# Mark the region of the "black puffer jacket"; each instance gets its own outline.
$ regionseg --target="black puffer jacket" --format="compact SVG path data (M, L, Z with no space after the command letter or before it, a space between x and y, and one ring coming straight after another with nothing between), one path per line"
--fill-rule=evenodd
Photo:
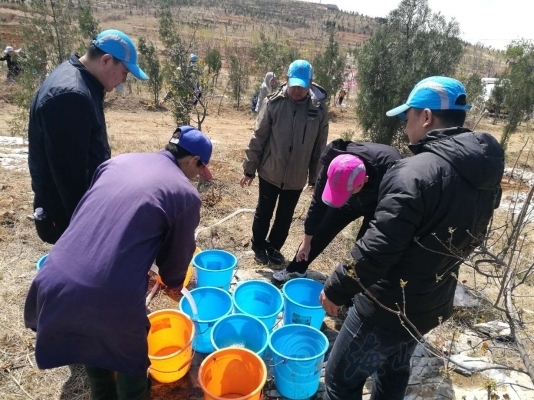
M504 153L497 141L489 134L471 132L461 127L429 132L418 144L409 147L417 155L397 162L386 174L380 187L379 204L369 228L352 250L352 259L338 265L325 284L325 295L336 304L341 305L354 296L354 304L361 317L370 323L398 331L399 335L407 334L397 316L379 307L360 287L353 278L354 271L372 295L384 305L394 310L404 306L408 317L422 334L439 325L440 316L443 321L451 316L460 260L447 249L454 248L456 254L467 256L478 243L474 238L483 238L494 210L500 202L500 185L504 168ZM404 304L400 280L407 282L404 289L406 300Z
M99 165L110 158L111 152L108 140L103 108L104 87L73 54L70 59L57 67L42 84L35 96L30 109L28 136L29 142L29 166L32 182L32 188L35 194L33 207L42 207L52 219L60 217L70 219L76 207L90 185L94 172Z
M360 232L365 232L368 223L373 216L377 205L380 182L387 171L394 163L402 157L396 149L386 145L374 143L345 141L341 139L336 139L327 145L320 159L321 168L305 223L305 234L314 236L329 207L322 201L322 196L327 179L328 167L334 158L342 154L352 154L358 157L364 162L369 180L358 194L352 195L347 203L343 208L355 218L364 217Z

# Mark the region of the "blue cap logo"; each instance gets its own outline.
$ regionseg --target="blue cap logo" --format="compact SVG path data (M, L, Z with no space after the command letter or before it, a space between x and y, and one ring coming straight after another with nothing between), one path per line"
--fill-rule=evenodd
M290 64L287 72L288 78L288 87L299 86L305 88L309 88L311 84L313 77L313 69L311 65L308 61L304 60L296 60Z
M97 48L123 62L127 69L138 79L147 81L148 77L143 70L138 66L137 53L135 46L131 39L124 33L118 30L109 29L100 33L92 43Z
M417 83L411 92L406 103L387 112L386 115L391 117L396 116L401 119L406 119L406 111L410 108L437 110L467 110L471 109L471 105L465 104L465 99L462 103L458 101L461 96L466 96L466 91L462 83L452 78L439 76L427 78Z

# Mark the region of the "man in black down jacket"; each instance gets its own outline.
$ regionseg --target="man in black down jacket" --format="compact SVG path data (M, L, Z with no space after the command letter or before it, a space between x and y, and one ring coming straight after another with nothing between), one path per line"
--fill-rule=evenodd
M490 134L472 132L462 127L467 109L465 89L459 81L444 77L432 77L419 82L414 88L405 104L386 113L406 120L406 133L414 156L398 161L386 174L380 186L378 206L366 232L355 244L350 259L340 263L325 284L320 300L325 310L332 315L337 314L338 308L352 298L354 303L335 342L326 367L324 400L360 399L366 378L374 374L372 398L376 400L403 400L409 377L410 359L416 344L412 336L426 333L451 316L461 256L466 257L484 236L493 213L500 200L500 184L504 168L504 151ZM380 307L378 302L394 311L403 310L416 331L405 321L402 325L398 316Z
M94 172L99 165L110 158L111 152L108 141L103 106L105 92L110 92L118 85L125 82L129 71L138 79L147 79L145 73L138 67L136 49L130 38L121 31L107 30L100 33L89 47L85 55L79 58L75 55L57 67L43 83L34 97L30 110L28 135L29 141L29 166L34 194L35 223L38 235L43 241L54 244L67 228L74 210L90 185Z
M389 168L398 160L402 158L397 150L387 145L372 143L345 141L341 139L336 139L325 148L320 160L322 165L309 208L304 226L304 237L295 257L284 270L278 271L273 274L273 279L280 282L284 282L293 277L304 277L308 267L315 259L346 226L363 216L363 220L356 239L361 238L366 231L370 221L374 214L378 201L378 191L381 180ZM354 155L364 162L367 178L362 189L357 193L353 194L344 205L338 208L326 204L322 199L327 181L327 172L332 161L341 154Z

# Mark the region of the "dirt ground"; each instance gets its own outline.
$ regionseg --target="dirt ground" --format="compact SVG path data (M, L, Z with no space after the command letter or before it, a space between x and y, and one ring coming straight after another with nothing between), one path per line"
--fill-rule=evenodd
M89 389L82 370L76 367L41 371L36 366L34 356L35 335L23 327L23 306L28 287L36 274L35 265L38 259L50 250L50 246L41 242L37 236L32 222L28 217L32 212L32 193L27 165L23 163L0 164L0 307L3 311L0 316L0 399L89 399ZM258 194L256 180L250 188L243 189L239 186L245 149L253 129L255 118L248 109L248 98L240 110L236 110L229 99L224 100L218 114L217 110L220 99L216 97L202 129L214 142L214 152L210 167L215 178L214 182L200 184L199 189L203 202L200 227L207 227L240 208L254 209ZM106 119L113 155L129 152L153 152L163 149L175 127L169 110L149 111L147 105L148 94L144 92L123 97L113 93L106 99ZM198 246L203 249L222 248L237 255L242 279L253 277L270 278L273 269L254 263L249 244L253 213L243 213L227 222L201 233L198 238ZM311 274L318 278L329 274L338 262L351 249L359 225L355 222L341 233L311 266ZM353 140L361 139L361 133L357 127L353 99L345 99L346 108L333 108L330 113L331 118L329 141L353 132ZM289 237L281 252L290 260L297 250L303 233L303 225L311 194L305 190L296 209ZM181 385L155 385L153 399L190 398L201 396L193 369ZM9 136L9 120L17 110L13 103L13 87L0 82L0 136ZM525 310L525 323L534 326L534 302L531 295L532 287L526 285L520 289L517 306ZM164 308L176 308L178 296L173 291L159 290L150 304L149 312ZM529 137L529 127L523 127L521 132L514 136L508 150L507 162L511 167ZM493 125L489 119L483 119L477 130L486 131L499 138L503 123ZM452 378L463 387L479 386L481 379ZM460 279L469 284L475 284L471 271L463 269ZM4 152L13 149L24 150L24 145L6 147L0 143L0 162ZM527 171L532 171L533 162L531 158L518 164ZM327 329L339 329L340 319L327 322ZM503 187L511 192L514 182L503 180Z
M22 314L26 292L36 273L35 262L50 250L50 246L42 243L36 235L32 222L28 218L32 211L32 194L27 166L24 162L16 168L0 168L0 307L3 311L0 317L0 399L89 399L89 391L81 370L76 367L40 371L36 366L33 354L35 335L24 328ZM219 116L214 109L204 122L203 129L214 142L213 160L210 166L215 177L214 183L200 185L200 191L203 201L201 227L209 226L239 208L254 208L257 200L257 181L250 188L242 189L238 183L242 173L241 165L244 158L244 150L250 137L255 119L248 110L236 111L228 100L222 107ZM174 124L168 111L147 111L146 100L135 95L124 97L112 93L106 101L106 118L109 136L114 155L127 152L150 152L162 149L173 131ZM252 213L245 213L199 235L198 244L201 249L221 248L232 252L238 256L241 274L269 278L274 270L254 263L249 247L252 219ZM311 265L312 274L328 274L351 247L358 227L356 222L337 237L324 253ZM200 395L195 375L192 370L180 385L155 385L153 399L177 398L192 398ZM304 192L297 207L289 237L282 251L288 259L294 255L302 237L304 220L311 193ZM336 108L331 111L330 141L349 131L355 131L354 139L360 139L353 108ZM172 291L158 290L149 307L150 311L177 306L178 295ZM15 112L15 106L0 99L0 107L3 117L0 123L0 136L8 135L8 116ZM510 163L524 144L524 137L520 133L514 139L509 152ZM498 136L501 126L492 124L485 119L479 127ZM534 308L530 298L521 298L522 302L530 303L524 308ZM464 388L469 383L462 377L461 383ZM465 271L466 279L471 279L469 272ZM5 86L0 88L5 91L12 90ZM525 288L525 296L532 289ZM352 107L350 99L347 104Z
M88 389L79 370L70 371L68 367L39 372L35 364L33 353L35 335L24 328L22 316L24 300L28 288L36 273L35 265L38 259L49 251L50 246L41 242L37 236L32 222L28 217L32 212L32 193L26 162L11 168L0 167L0 307L3 311L0 317L0 399L32 398L37 399L89 399ZM210 167L215 177L214 182L199 187L203 201L201 227L208 226L240 208L254 208L257 200L257 181L249 188L243 189L239 186L245 149L253 129L255 117L247 110L236 111L229 101L221 107L220 117L214 110L206 119L202 129L213 139L214 151ZM135 96L125 98L112 93L106 103L106 119L113 155L128 152L153 152L163 148L175 128L169 111L148 111L145 100ZM247 213L199 235L198 244L200 248L223 248L239 256L240 270L263 271L266 277L273 271L256 264L249 252L249 243L253 214ZM303 233L303 224L311 193L304 192L295 213L295 220L283 252L290 259L296 251ZM349 227L314 264L313 269L326 273L335 265L336 255L347 250L354 234L354 229ZM353 108L333 110L329 139L337 138L345 131L356 129ZM7 101L11 96L0 97L0 136L9 136L8 121L17 109ZM159 291L150 305L150 311L162 308L175 308L177 304L175 293ZM0 84L0 92L9 93L14 88ZM17 149L25 146L10 146Z

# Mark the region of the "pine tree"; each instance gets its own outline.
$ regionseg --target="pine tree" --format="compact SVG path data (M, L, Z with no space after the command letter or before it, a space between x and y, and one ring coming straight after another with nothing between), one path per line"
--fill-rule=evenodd
M230 63L229 78L233 96L237 103L238 110L240 106L240 101L242 96L248 87L249 75L249 65L243 58L239 58L234 55L230 55Z
M390 118L385 115L388 110L405 102L413 86L419 81L427 77L437 75L452 76L461 59L463 51L458 23L454 21L447 22L441 14L433 14L429 8L427 0L402 0L398 8L391 12L388 17L388 23L380 26L357 53L359 90L357 100L357 113L360 125L367 139L378 143L391 144L396 139L403 140L403 122L396 118Z
M315 58L312 64L314 71L314 76L313 80L323 87L330 97L335 96L336 92L340 89L343 83L343 78L345 67L345 57L340 54L339 44L335 40L335 36L334 29L330 29L329 42L324 52Z
M162 90L163 76L160 62L158 58L157 51L154 45L144 37L140 37L138 42L139 60L139 65L147 74L149 78L148 83L149 88L153 96L155 106L158 104L160 91Z

